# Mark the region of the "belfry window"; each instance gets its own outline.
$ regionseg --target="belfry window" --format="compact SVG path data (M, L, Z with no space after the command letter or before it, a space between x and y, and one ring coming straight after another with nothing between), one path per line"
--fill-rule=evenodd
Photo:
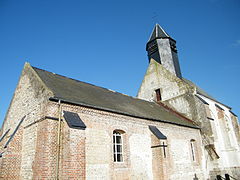
M161 101L162 100L161 96L161 92L160 89L156 89L155 91L156 95L156 99L157 101Z
M114 132L113 130L113 148L114 162L123 162L123 136L122 138L123 133L120 131L115 130Z

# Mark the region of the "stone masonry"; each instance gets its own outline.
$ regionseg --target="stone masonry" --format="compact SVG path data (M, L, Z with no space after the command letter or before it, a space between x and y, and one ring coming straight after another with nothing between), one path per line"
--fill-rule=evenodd
M70 128L63 117L61 117L61 130L59 174L59 179L161 179L163 180L181 178L179 179L191 179L196 175L200 179L205 179L203 164L204 158L202 148L202 143L199 129L190 128L166 123L138 118L71 104L61 103L62 110L77 113L87 127L85 130ZM49 96L51 96L51 91L47 89L38 77L33 71L30 65L26 64L20 79L10 107L3 126L3 133L10 127L11 130L1 143L1 152L5 151L0 161L0 175L1 179L56 179L57 151L57 137L59 106L57 102L49 101ZM124 161L120 163L113 162L113 142L112 138L114 130L121 130L123 132L123 155ZM163 157L163 148L151 148L151 146L159 145L161 142L150 131L148 125L155 125L167 138L166 157ZM27 115L25 119L9 144L7 148L2 148L14 130L20 119L23 115ZM196 141L196 154L197 160L193 163L190 145L191 138ZM188 169L187 173L184 171Z
M210 96L190 81L182 77L177 55L176 43L160 26L156 25L147 46L149 65L136 98L131 97L99 87L85 83L32 67L26 62L0 132L0 179L18 180L35 179L86 179L93 180L97 179L134 180L144 179L165 180L190 180L194 179L205 180L215 179L217 174L223 176L227 173L236 178L240 178L240 135L238 119L228 106L219 102ZM114 132L118 132L121 139L121 146L114 141ZM65 111L74 114L69 120L64 116ZM113 158L122 157L120 162ZM149 126L156 128L154 132Z

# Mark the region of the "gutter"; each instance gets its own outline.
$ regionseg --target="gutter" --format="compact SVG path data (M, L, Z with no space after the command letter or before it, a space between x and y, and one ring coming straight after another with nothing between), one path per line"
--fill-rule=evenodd
M67 100L65 100L61 99L62 104L63 103L66 103L67 104L81 106L94 109L99 110L105 111L118 114L132 117L137 118L148 120L161 122L165 123L172 124L185 127L197 129L200 129L200 127L196 126L185 125L177 123L167 121L158 119L151 118L140 116L134 115L127 113L119 111L113 110L107 108L99 107L92 105L85 104L83 103L75 102ZM60 98L56 97L50 97L49 100L54 102L58 102L60 99Z
M205 97L206 98L210 99L211 100L224 106L230 110L232 109L232 108L220 102L213 98L209 97L206 96L199 92L196 93L198 94Z

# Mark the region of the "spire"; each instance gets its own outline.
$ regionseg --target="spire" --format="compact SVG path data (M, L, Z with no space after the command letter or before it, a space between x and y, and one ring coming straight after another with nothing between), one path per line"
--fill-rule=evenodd
M159 24L156 24L148 41L148 42L158 38L171 38L163 29Z
M156 24L150 37L149 41L147 42L146 49L148 53L148 55L149 63L151 59L153 59L164 66L166 69L177 76L177 77L182 78L181 74L180 67L177 55L176 41L169 36L162 28L159 24Z

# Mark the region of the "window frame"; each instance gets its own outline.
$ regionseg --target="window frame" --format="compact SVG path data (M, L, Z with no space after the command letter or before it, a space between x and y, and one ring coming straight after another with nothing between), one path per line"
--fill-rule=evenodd
M124 158L123 149L124 151L123 142L123 136L124 132L120 130L114 130L113 133L113 159L114 163L124 163ZM120 143L117 143L117 137L120 137ZM118 151L118 146L120 147ZM119 158L118 156L119 154Z
M190 141L191 157L192 162L197 162L197 158L196 145L196 140L192 139Z

